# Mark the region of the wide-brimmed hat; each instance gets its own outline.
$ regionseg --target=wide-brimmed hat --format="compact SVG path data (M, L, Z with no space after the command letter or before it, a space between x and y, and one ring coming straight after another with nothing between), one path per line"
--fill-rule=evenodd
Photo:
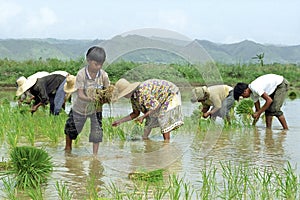
M123 97L131 92L137 88L140 83L141 82L137 82L131 83L126 80L127 79L122 78L116 82L115 86L118 92L117 94L118 94L117 98L119 99L119 98Z
M20 77L16 80L16 84L17 88L21 85L25 84L23 83L26 82L27 79L25 78L27 77L22 76Z
M66 78L66 83L64 85L64 91L67 93L72 93L76 90L75 86L76 78L74 75L68 75Z
M37 72L31 75L26 79L29 79L34 78L35 79L44 77L50 75L50 73L45 71L39 71L41 72Z
M192 89L192 93L191 102L196 102L200 100L204 100L206 96L207 97L209 94L209 92L207 86L204 86L200 87L194 87L196 88Z
M38 78L30 78L26 79L25 77L19 80L18 78L17 82L18 86L16 93L16 96L20 96L21 95L27 91L29 89L36 83L37 79Z
M69 73L65 71L57 70L59 71L54 71L49 74L53 75L51 74L57 74L67 77L67 76Z

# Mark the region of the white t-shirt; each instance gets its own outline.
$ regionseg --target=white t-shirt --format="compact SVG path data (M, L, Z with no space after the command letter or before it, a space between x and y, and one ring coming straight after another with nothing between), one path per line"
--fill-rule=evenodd
M255 102L257 102L264 92L265 92L269 95L273 93L276 89L278 85L280 85L283 81L284 77L279 75L273 74L267 74L262 76L261 76L256 79L249 84L248 86L252 92L250 96L253 100Z

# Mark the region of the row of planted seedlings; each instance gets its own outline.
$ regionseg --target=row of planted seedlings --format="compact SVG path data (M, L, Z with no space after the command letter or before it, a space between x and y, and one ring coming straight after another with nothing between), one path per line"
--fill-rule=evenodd
M64 141L64 126L68 115L64 112L57 116L49 115L48 108L42 108L33 114L31 114L29 105L11 106L9 101L2 100L0 103L0 137L2 137L2 141L6 141L11 146L16 146L19 141L29 144L34 147L36 141L40 142L44 142L48 145L57 145L59 142ZM141 137L143 133L143 125L133 122L123 124L119 127L112 127L111 125L115 118L113 117L103 118L103 124L104 140L109 141L116 139L121 140L128 140ZM224 128L232 129L255 125L255 121L252 125L252 122L251 114L253 114L253 101L249 100L242 100L231 110L230 117L231 118L230 123L224 122ZM220 124L215 124L210 120L201 118L200 109L196 109L190 117L185 117L185 125L180 128L180 132L200 132L204 132L215 126L220 126Z
M251 199L255 200L260 199L293 199L295 200L300 198L299 189L299 179L289 162L283 169L277 169L270 167L251 166L246 163L242 163L220 162L220 167L208 165L199 172L201 175L201 179L198 186L193 185L183 177L179 177L175 175L169 175L165 180L153 182L135 179L135 187L128 191L128 189L113 183L108 186L107 191L108 189L107 197L115 199L208 199Z
M141 177L134 179L134 187L129 189L123 185L118 185L114 183L109 184L100 196L104 196L110 199L170 199L174 200L181 199L204 199L208 200L217 199L249 199L253 200L262 199L290 199L295 200L300 198L299 179L289 162L283 168L261 167L254 165L251 166L247 163L233 163L229 161L227 162L220 162L218 166L209 164L199 171L201 178L198 185L196 186L192 184L183 177L181 177L174 175L169 175L165 178L159 179L145 179Z
M220 162L219 165L205 164L203 169L199 171L201 177L198 185L193 185L183 177L174 175L163 176L163 170L155 170L151 172L145 172L139 176L131 176L134 186L130 188L125 185L118 185L112 182L99 192L95 183L96 177L91 176L87 179L86 194L80 198L84 199L170 199L174 200L181 199L256 199L300 199L299 179L289 162L282 168L252 166L247 163L234 163L230 162ZM34 147L23 146L14 148L10 154L11 159L10 166L5 172L1 172L3 184L2 190L4 199L39 199L37 200L47 199L44 195L45 191L43 187L46 183L53 166L51 162L51 157L42 149L38 149ZM75 191L70 191L64 183L57 181L53 189L57 191L57 195L59 199L72 199L73 195ZM18 193L21 190L26 192ZM4 177L3 175L13 175Z

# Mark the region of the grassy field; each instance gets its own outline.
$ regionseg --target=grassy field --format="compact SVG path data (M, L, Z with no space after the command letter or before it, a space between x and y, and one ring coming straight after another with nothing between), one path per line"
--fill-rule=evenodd
M139 79L144 80L154 77L159 78L163 77L168 80L178 82L182 80L186 81L193 85L198 85L205 84L203 77L205 72L210 73L209 75L212 75L217 72L220 73L222 80L225 84L234 85L238 82L245 82L247 83L253 80L258 76L269 73L273 73L285 76L286 79L289 80L293 88L300 88L300 66L295 64L281 64L277 63L273 64L267 64L263 66L256 64L239 64L231 65L219 63L210 63L214 68L215 71L207 72L205 64L201 66L170 64L167 65L151 64L150 69L146 70L144 67L140 68L144 64L138 63L121 61L119 62L105 65L104 68L108 73L112 83L116 82L121 77L126 74L130 77L129 70L132 74L133 71L139 75ZM76 60L64 61L56 59L38 60L16 61L6 59L2 59L0 62L0 86L15 86L15 82L18 77L23 76L27 77L32 74L39 71L46 71L50 72L58 70L64 70L76 76L77 71L85 65L84 59ZM139 69L142 72L138 73Z

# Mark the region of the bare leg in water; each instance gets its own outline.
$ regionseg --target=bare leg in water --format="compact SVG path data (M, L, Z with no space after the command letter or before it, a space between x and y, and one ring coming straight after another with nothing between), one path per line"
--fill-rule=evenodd
M168 133L163 133L164 142L165 141L169 141L170 139L170 132L166 132Z
M100 143L93 143L93 155L97 155L98 154L99 144Z
M284 115L279 115L281 116L277 116L278 119L282 126L284 130L288 130L288 126L285 118Z
M279 115L281 116L277 116L278 119L282 126L284 130L288 130L287 122L286 121L284 115ZM271 128L272 126L272 122L273 116L266 116L266 126L267 128Z
M145 127L144 130L143 140L147 140L150 138L148 137L152 129L150 128Z
M65 151L67 152L71 152L72 148L72 140L67 134L66 136L66 140Z

